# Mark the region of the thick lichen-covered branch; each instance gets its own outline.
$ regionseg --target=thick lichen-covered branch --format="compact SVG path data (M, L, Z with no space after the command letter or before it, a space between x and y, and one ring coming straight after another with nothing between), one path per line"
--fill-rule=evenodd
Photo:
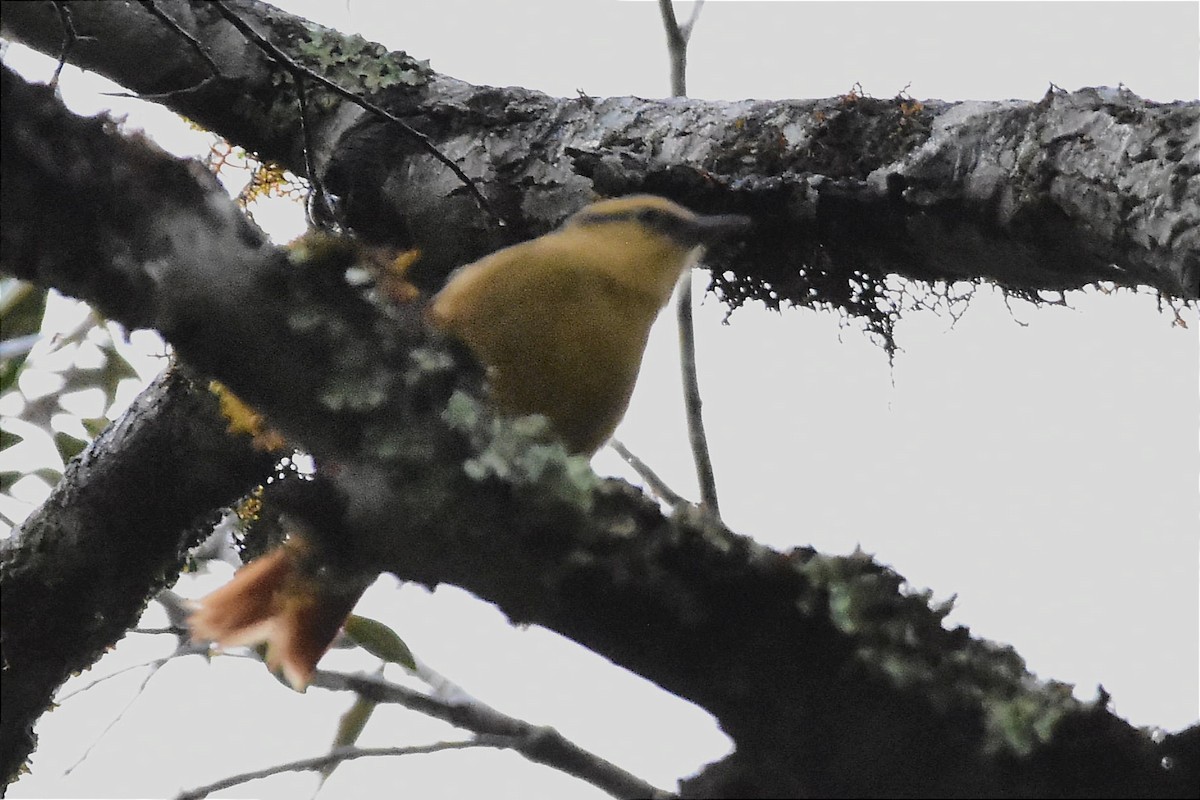
M0 782L10 782L33 748L32 725L50 704L55 691L68 676L86 668L124 636L157 590L174 582L189 548L208 535L219 510L269 474L273 459L251 450L244 441L228 436L214 399L175 370L159 377L118 421L107 427L69 467L49 498L0 545L0 643L4 667L0 690L4 710L0 723Z
M418 130L444 159L436 158L387 120L315 86L301 127L294 82L286 71L205 3L158 0L157 7L206 48L219 74L181 36L138 5L68 4L92 37L70 48L69 57L210 127L260 156L281 162L339 197L337 220L363 237L425 253L414 275L433 287L452 269L504 244L544 232L598 194L656 191L701 211L737 211L758 220L756 234L742 253L713 253L713 287L731 308L753 299L772 307L813 306L856 317L889 347L909 291L894 289L894 275L936 297L954 283L989 281L1036 302L1042 290L1065 290L1103 282L1193 301L1200 292L1200 103L1153 103L1124 90L1051 91L1040 102L952 102L867 97L856 91L829 99L719 102L676 99L553 97L528 89L474 86L438 73L410 56L331 31L253 0L227 0L226 4L296 63L320 72ZM6 3L4 33L55 55L62 44L61 26L51 4ZM443 159L456 163L506 225L481 210Z

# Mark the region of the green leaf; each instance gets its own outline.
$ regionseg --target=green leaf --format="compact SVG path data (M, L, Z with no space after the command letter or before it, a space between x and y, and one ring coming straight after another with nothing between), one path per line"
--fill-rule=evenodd
M4 451L20 442L26 438L19 434L4 428L0 428L0 451Z
M109 409L114 401L118 387L121 381L129 379L139 379L139 375L129 362L116 349L112 342L102 350L106 356L106 362L100 375L99 386L104 391L106 399L105 410Z
M52 486L56 485L61 479L63 474L61 470L49 467L45 467L34 471L28 474L41 478L48 484Z
M0 329L4 330L4 342L13 342L23 337L36 335L40 330L45 311L47 291L27 283L10 279L2 279L0 283ZM14 387L29 350L25 350L19 354L0 360L0 395Z
M63 384L57 393L61 395L100 387L100 381L102 377L102 368L81 368L72 366L59 373L63 379Z
M81 418L80 422L91 437L96 437L107 427L110 422L106 417L96 417L94 418Z
M10 278L0 279L0 317L7 339L39 332L45 308L47 291L32 284Z
M53 437L55 446L62 460L64 465L81 452L90 443L87 441L62 432L55 432Z
M24 477L24 473L17 471L0 471L0 493L5 494L9 494L12 487L21 477Z
M339 722L334 740L331 746L331 750L354 745L364 729L377 705L375 701L369 700L359 695L352 706L339 718ZM322 783L330 776L341 762L334 762L320 769Z
M15 387L20 370L26 359L26 355L0 360L0 395Z
M345 633L368 652L386 662L399 664L410 670L416 670L415 660L411 651L401 638L387 625L372 619L356 615L350 615L344 625Z

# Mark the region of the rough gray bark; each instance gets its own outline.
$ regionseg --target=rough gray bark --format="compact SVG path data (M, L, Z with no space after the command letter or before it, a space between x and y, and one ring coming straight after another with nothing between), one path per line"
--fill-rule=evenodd
M804 550L778 554L731 533L695 512L664 519L655 505L621 482L598 480L579 459L569 458L536 422L497 423L475 399L478 382L455 349L431 336L415 315L374 305L345 283L346 250L289 263L257 238L207 179L97 123L74 121L48 94L5 74L2 176L6 194L0 262L22 277L80 294L128 324L156 324L186 360L225 381L319 459L339 464L330 478L345 511L321 526L328 555L344 570L384 570L429 584L450 580L495 603L516 621L542 623L712 711L737 743L737 753L682 787L692 796L1056 796L1061 795L1190 796L1193 757L1179 751L1180 737L1159 745L1097 704L1078 703L1061 684L1036 682L1012 651L941 627L944 612L900 591L901 578L865 557L829 558ZM42 226L82 200L74 227ZM119 196L131 191L130 208L88 200ZM119 299L105 293L114 281L124 288ZM148 198L163 192L156 214Z
M1155 104L1123 90L1050 91L1041 102L954 103L846 96L827 100L710 102L681 99L557 98L522 89L473 86L433 72L410 57L313 25L252 0L226 4L304 64L379 103L422 132L471 176L508 227L500 228L477 207L456 177L398 128L308 82L309 162L320 185L342 197L341 219L361 235L423 250L422 269L434 283L449 269L511 240L543 232L595 193L641 191L665 193L703 210L741 211L759 221L755 238L739 258L713 263L716 287L732 306L752 297L768 304L825 304L860 316L890 344L895 304L883 283L890 274L926 281L989 280L1025 297L1102 281L1193 299L1200 295L1200 103ZM162 0L156 7L199 42L218 72L164 23L137 4L64 4L87 39L72 44L68 58L162 102L264 157L306 173L292 77L235 31L212 4ZM63 43L62 23L49 3L18 3L4 7L4 33L53 54Z
M169 371L150 386L119 421L108 427L70 466L49 499L0 545L0 653L5 667L0 690L0 772L7 785L34 747L33 723L47 709L56 690L70 675L89 667L133 626L157 590L175 582L188 551L210 533L217 509L237 499L268 474L273 461L225 434L226 421L217 413L215 399L203 391L193 391L185 377Z

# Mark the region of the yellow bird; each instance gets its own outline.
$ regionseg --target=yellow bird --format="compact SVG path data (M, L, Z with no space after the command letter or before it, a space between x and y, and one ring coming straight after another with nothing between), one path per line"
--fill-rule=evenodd
M488 369L492 398L498 409L509 414L543 413L573 452L592 453L606 442L624 415L637 377L650 328L684 270L693 265L706 244L747 227L746 217L698 215L660 196L640 195L598 202L577 213L551 234L498 251L457 271L433 301L428 313L434 325L464 341Z
M430 324L462 340L486 368L496 410L508 415L544 414L572 452L591 454L610 437L628 406L652 323L669 298L682 272L693 265L707 244L749 229L749 219L735 215L700 215L658 196L638 195L598 202L583 208L550 234L500 250L456 271L427 308ZM304 574L305 546L298 540L269 553L242 569L229 584L205 598L190 621L194 638L229 646L268 642L268 667L281 670L294 688L303 688L362 591L329 591Z

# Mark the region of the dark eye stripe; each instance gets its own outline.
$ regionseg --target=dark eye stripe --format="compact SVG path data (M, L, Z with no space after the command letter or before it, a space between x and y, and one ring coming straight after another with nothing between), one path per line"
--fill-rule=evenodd
M691 221L665 210L656 208L639 208L607 212L603 211L586 212L576 218L576 223L584 225L595 225L626 221L636 221L656 232L686 244L694 240L694 225Z
M575 216L574 221L579 224L584 225L594 225L631 220L635 219L639 216L639 212L635 210L623 210L619 211L586 211Z

